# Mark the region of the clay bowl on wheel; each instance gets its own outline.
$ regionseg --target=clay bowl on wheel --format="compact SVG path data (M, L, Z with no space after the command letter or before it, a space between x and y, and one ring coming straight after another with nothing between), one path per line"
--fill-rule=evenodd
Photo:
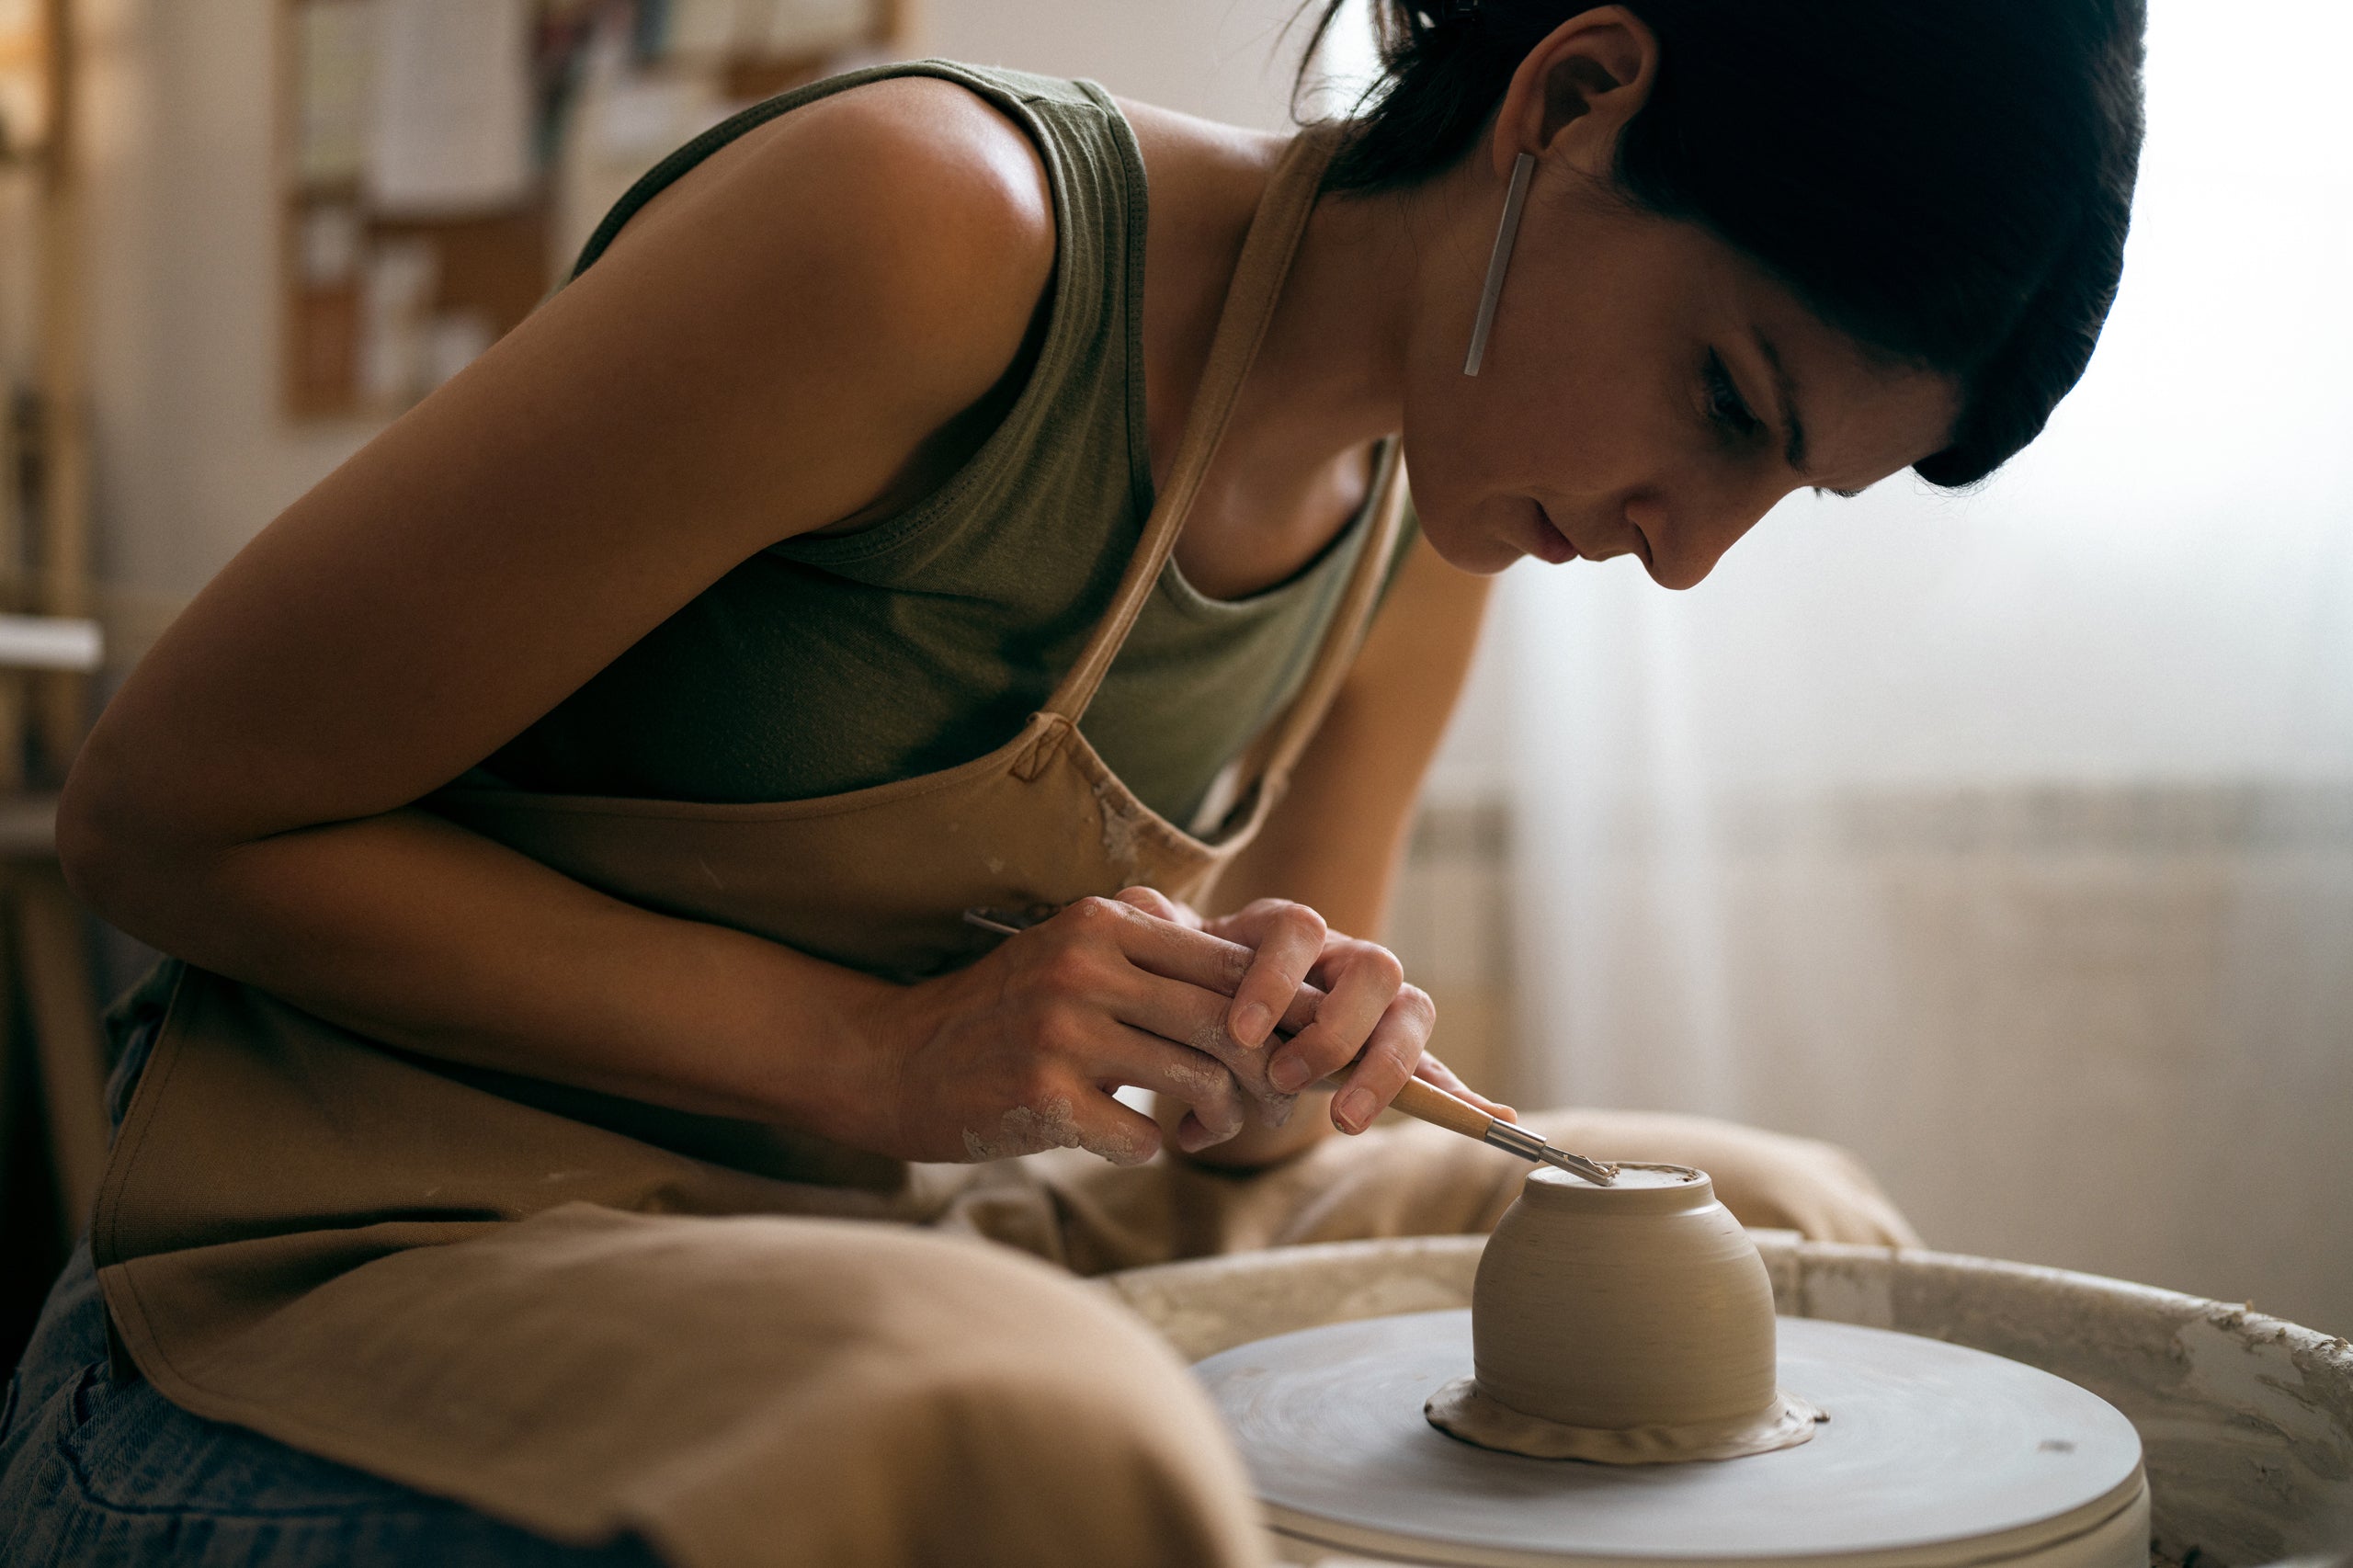
M1630 1464L1724 1459L1792 1446L1811 1437L1819 1412L1777 1387L1775 1314L1770 1283L1753 1241L1715 1197L1709 1176L1685 1166L1624 1164L1615 1187L1594 1187L1564 1172L1540 1165L1488 1241L1476 1274L1472 1301L1473 1372L1431 1395L1425 1415L1441 1431L1480 1446L1529 1455Z

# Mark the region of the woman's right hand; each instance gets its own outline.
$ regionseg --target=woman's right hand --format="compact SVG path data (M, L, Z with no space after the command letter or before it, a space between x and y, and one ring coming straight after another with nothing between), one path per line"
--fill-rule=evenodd
M1234 991L1249 968L1250 953L1112 898L1081 899L962 970L878 998L871 1024L875 1074L868 1108L877 1120L853 1139L860 1145L915 1161L985 1161L1061 1147L1083 1147L1120 1165L1142 1164L1161 1148L1156 1122L1113 1097L1123 1085L1152 1090L1193 1107L1194 1118L1177 1138L1188 1149L1231 1139L1253 1112L1279 1123L1293 1099L1265 1081L1266 1051L1241 1046L1225 1029Z

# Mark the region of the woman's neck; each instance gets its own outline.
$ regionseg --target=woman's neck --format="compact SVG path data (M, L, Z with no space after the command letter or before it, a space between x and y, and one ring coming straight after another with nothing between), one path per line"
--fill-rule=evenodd
M1366 449L1400 429L1427 262L1454 247L1461 181L1452 175L1410 191L1323 199L1311 217L1277 309L1178 550L1179 564L1202 591L1231 597L1283 581L1317 555L1362 505L1368 476ZM1155 478L1165 483L1248 225L1288 142L1132 106L1131 115L1145 154L1152 198L1145 316L1148 405Z
M1258 408L1253 434L1299 454L1335 458L1400 428L1414 290L1411 249L1403 243L1404 197L1325 197L1312 217L1253 371L1249 401Z

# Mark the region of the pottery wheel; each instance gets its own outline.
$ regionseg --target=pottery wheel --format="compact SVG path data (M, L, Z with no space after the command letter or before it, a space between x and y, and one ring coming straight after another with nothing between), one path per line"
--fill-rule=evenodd
M1338 1324L1259 1341L1206 1359L1195 1369L1233 1434L1274 1527L1305 1540L1425 1562L1500 1565L1609 1562L1736 1563L1833 1559L1855 1568L2015 1562L2144 1564L2148 1535L2140 1440L2131 1424L2105 1401L2062 1379L1999 1357L1916 1336L1822 1321L1778 1320L1779 1384L1830 1413L1811 1443L1732 1460L1631 1468L1532 1459L1475 1448L1435 1431L1423 1417L1426 1397L1472 1368L1471 1313L1456 1310Z

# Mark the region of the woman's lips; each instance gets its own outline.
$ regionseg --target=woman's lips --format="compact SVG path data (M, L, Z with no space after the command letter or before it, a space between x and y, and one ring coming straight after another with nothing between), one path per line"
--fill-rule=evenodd
M1582 553L1573 540L1554 523L1542 505L1530 499L1538 519L1537 537L1529 552L1548 563L1556 564L1581 558Z

